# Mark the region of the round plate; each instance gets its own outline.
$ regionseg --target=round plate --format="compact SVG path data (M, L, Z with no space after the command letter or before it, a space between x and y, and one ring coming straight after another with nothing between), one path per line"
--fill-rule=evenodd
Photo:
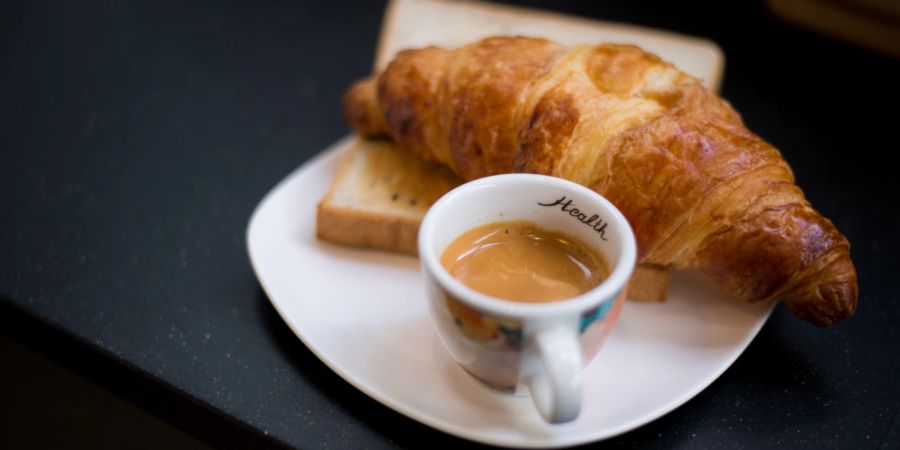
M406 416L448 433L482 443L515 447L563 447L599 440L623 433L662 416L696 395L730 366L762 327L772 310L773 303L743 304L706 279L687 272L673 274L668 300L663 303L627 302L617 325L597 357L585 368L585 398L580 418L565 425L548 425L539 417L528 398L495 393L472 379L450 359L432 326L416 258L380 252L347 248L319 241L315 235L316 204L329 187L342 154L353 140L347 137L292 173L266 196L252 216L247 235L250 258L257 275L272 304L295 334L334 372L371 397Z

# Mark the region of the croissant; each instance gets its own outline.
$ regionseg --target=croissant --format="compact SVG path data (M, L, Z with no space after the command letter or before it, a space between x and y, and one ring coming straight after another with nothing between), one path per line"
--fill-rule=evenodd
M442 163L466 179L511 172L532 172L564 178L588 187L611 200L627 217L637 236L640 262L695 269L711 277L745 302L783 298L792 314L820 326L829 326L854 314L857 304L857 279L847 238L810 206L778 150L745 128L739 115L725 102L694 79L651 54L631 45L603 45L568 48L544 39L496 36L453 50L431 47L400 52L381 74L353 85L344 96L344 113L351 127L364 136L387 136L418 157Z

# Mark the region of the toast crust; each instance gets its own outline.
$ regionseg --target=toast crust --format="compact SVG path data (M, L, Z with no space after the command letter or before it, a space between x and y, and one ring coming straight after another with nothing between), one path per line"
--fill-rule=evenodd
M317 237L331 242L349 246L371 248L413 256L417 256L417 237L420 221L409 217L393 216L375 213L363 210L356 210L337 206L324 200L318 204L317 213Z

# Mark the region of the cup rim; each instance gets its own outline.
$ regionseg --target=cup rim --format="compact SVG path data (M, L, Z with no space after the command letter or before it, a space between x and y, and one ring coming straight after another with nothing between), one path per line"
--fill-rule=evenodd
M637 250L633 231L624 215L607 199L594 191L576 183L556 177L534 174L521 174L517 173L489 176L465 183L448 192L432 205L422 221L418 235L419 257L425 270L432 274L449 293L459 300L496 315L529 318L578 312L613 301L626 286L635 267ZM512 301L484 294L466 285L451 275L440 262L440 256L431 248L440 211L466 193L478 189L488 189L507 184L532 184L536 183L578 192L589 198L607 214L606 220L620 231L621 237L619 244L620 257L607 278L595 287L579 295L557 301L536 303Z

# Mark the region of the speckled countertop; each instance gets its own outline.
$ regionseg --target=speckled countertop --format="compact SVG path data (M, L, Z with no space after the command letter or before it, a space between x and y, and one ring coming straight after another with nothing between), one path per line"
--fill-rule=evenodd
M340 115L339 98L344 87L369 70L383 8L379 2L198 1L176 2L7 2L0 17L0 293L3 331L84 371L164 418L220 446L238 442L243 446L288 445L307 448L373 448L414 447L457 440L412 421L371 400L332 373L294 337L270 307L250 268L243 237L250 213L264 194L287 173L348 132ZM900 220L896 168L884 155L897 152L899 62L788 26L768 16L757 2L716 11L674 2L643 2L625 4L554 2L546 7L588 16L660 27L714 39L728 57L722 93L743 115L749 127L781 148L810 200L849 236L860 278L861 306L856 317L832 329L818 329L794 319L781 305L742 357L717 381L691 401L661 419L603 444L612 447L762 448L897 448L900 444L900 291L897 287Z

